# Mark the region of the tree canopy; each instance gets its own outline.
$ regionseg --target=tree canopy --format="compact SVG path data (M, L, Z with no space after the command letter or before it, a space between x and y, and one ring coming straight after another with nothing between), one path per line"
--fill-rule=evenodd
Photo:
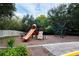
M48 21L46 16L45 15L41 15L37 17L36 16L35 22L38 27L38 28L45 29L48 25Z
M14 15L13 12L16 11L15 4L13 3L0 3L0 17L5 16L9 16L10 17Z
M34 25L34 17L31 15L28 14L24 16L22 20L22 31L28 31L31 27L33 23Z
M2 29L0 30L7 29L15 30L13 29L18 30L25 31L26 32L31 28L32 24L36 24L37 26L37 28L38 30L43 29L43 31L49 34L53 34L51 33L59 35L58 34L60 35L71 34L73 34L71 33L75 34L75 32L79 34L79 3L75 3L65 4L61 4L57 7L56 8L52 8L49 10L48 11L47 16L43 15L36 16L36 18L33 17L33 15L26 14L28 15L23 16L23 18L19 20L19 18L17 19L12 19L8 17L12 17L14 15L14 11L16 11L15 4L13 3L3 3L5 4L1 3L0 6L0 29Z
M67 34L68 31L72 32L70 31L77 30L75 31L79 30L79 16L78 18L79 12L79 4L77 3L72 3L70 4L62 4L57 7L58 8L50 9L48 12L48 17L49 21L52 25L54 32L58 34L61 33L59 34L64 34L66 32Z

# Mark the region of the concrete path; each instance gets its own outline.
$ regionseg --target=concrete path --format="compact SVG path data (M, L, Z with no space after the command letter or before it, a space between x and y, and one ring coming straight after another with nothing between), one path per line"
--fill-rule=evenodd
M55 54L55 56L59 56L64 54L67 53L72 52L78 50L79 50L79 42L63 42L65 43L61 43L49 44L38 45L34 45L28 46L29 48L32 47L43 47L51 53L53 57Z

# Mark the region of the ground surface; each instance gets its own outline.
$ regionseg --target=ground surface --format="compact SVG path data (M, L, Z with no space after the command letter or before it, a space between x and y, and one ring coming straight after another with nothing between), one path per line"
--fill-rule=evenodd
M64 55L65 54L76 51L78 50L79 52L79 42L67 42L66 43L62 43L50 44L42 46L44 47L49 51L51 51L49 52L56 56Z
M41 47L37 46L39 47L31 47L29 48L31 53L32 53L32 56L51 56L52 55L47 49L42 46Z
M32 46L32 45L42 45L42 44L55 44L55 43L64 43L64 42L79 42L79 36L66 36L64 38L61 38L59 36L48 35L46 36L46 39L43 40L36 40L36 39L29 40L29 41L24 43L22 41L21 37L16 37L16 40L15 40L15 46L17 46L17 45L25 44L26 46ZM62 47L62 49L65 48L65 46L67 47L68 45L66 46L66 45L63 45L64 47L63 47L60 45L59 48L56 47L53 48L53 45L51 46L49 45L49 46L42 46L41 48L40 46L35 46L35 47L29 47L30 50L31 50L32 56L41 56L42 55L42 56L47 56L48 55L48 56L51 55L51 53L49 53L50 51L52 51L52 48L55 52L52 53L52 55L59 55L59 54L61 55L61 54L63 54L63 53L55 54L56 52L58 52L59 50L56 50L56 49L58 49ZM4 40L1 41L3 43L1 44L2 46L8 46L6 45L8 43L6 42L7 40L4 39ZM63 51L67 53L68 52L68 50ZM71 47L71 46L76 46L76 45L72 45L68 47ZM73 49L77 47L73 47ZM51 50L49 51L49 50ZM78 47L78 46L77 46ZM56 49L55 48L56 48ZM67 48L66 48L67 49ZM71 48L72 49L72 48ZM55 49L55 50L54 50ZM61 50L61 49L60 50ZM55 50L56 50L56 51ZM49 51L49 52L48 52ZM53 54L54 53L54 54Z
M39 56L42 55L42 56L61 56L68 53L67 53L74 52L74 51L79 51L79 42L64 42L65 43L43 44L43 45L32 45L32 46L27 46L32 48L35 48L35 49L31 49L33 54L31 55L36 56L36 55L39 55ZM38 47L40 47L38 48ZM42 48L41 47L42 47ZM41 49L40 48L41 48ZM47 51L47 52L46 52ZM46 54L45 54L46 53Z
M47 34L46 39L42 40L37 40L33 39L27 42L25 42L25 44L30 45L36 45L43 44L56 43L71 42L79 42L79 36L65 36L64 38L60 38L59 36L48 35Z
M51 56L51 55L53 56L56 55L57 56L57 55L62 55L62 54L68 53L68 52L75 51L76 50L75 48L77 48L77 51L79 48L78 46L76 46L77 44L76 45L70 44L69 45L66 45L64 44L64 45L61 44L61 45L56 46L57 44L54 43L64 43L64 42L79 42L79 36L65 36L64 38L60 38L59 36L53 36L51 35L51 36L46 36L46 39L45 40L34 40L33 38L32 40L28 41L27 43L23 43L29 46L33 45L34 46L35 45L38 45L34 47L31 47L31 51L33 56L39 56L42 55L42 56L47 56L48 55L49 56L50 55ZM42 45L42 44L48 44L48 46L42 46L42 48L39 46L41 44ZM56 44L51 46L49 44ZM48 50L49 52L45 52L45 50ZM53 46L55 46L54 48ZM58 47L58 46L60 46ZM38 47L40 47L38 48ZM46 49L44 50L44 49ZM68 47L67 46L68 46ZM42 51L42 52L41 51ZM51 53L50 53L51 52Z

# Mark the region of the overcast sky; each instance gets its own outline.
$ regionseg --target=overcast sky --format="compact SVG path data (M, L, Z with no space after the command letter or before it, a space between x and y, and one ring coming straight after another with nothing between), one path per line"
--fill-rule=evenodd
M18 16L23 17L25 15L29 14L34 16L34 17L38 16L42 14L43 15L47 15L47 13L49 9L57 7L57 6L61 4L55 3L34 3L36 4L32 3L34 4L30 3L25 3L27 4L23 3L18 3L14 6L16 6L16 10L15 14Z

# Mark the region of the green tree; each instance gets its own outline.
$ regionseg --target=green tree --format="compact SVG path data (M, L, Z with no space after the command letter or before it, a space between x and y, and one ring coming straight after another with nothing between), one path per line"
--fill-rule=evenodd
M15 4L13 3L0 3L0 27L1 31L3 29L8 29L9 22L8 24L9 20L11 20L11 17L15 14L12 12L16 11Z
M27 14L27 15L23 17L22 22L22 29L20 30L24 31L28 31L31 27L33 23L34 25L34 17L31 15Z
M40 29L44 30L48 25L48 21L46 16L45 15L41 15L37 17L36 18L35 22L39 29Z
M6 16L11 17L14 15L13 12L16 11L15 4L13 3L0 3L0 17L4 16L2 17Z
M67 13L67 5L63 4L62 4L57 7L57 8L49 10L48 13L48 17L49 21L53 28L53 32L54 30L55 34L58 34L62 36L65 34L66 26L67 22L68 24L68 19L67 18L69 17Z
M79 3L71 3L71 4L69 4L69 6L68 6L68 15L70 16L70 19L71 19L71 26L70 27L72 28L72 30L76 30L77 31L78 30L79 31ZM72 26L72 27L71 26Z
M10 24L6 27L9 27L6 29L15 30L21 30L22 25L21 27L21 21L17 19L12 19L14 20L9 20L8 24L9 23Z

